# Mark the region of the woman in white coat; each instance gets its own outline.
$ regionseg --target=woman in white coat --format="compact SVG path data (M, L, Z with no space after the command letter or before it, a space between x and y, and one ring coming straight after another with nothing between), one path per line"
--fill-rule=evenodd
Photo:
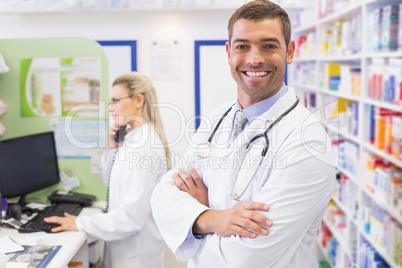
M61 225L53 229L54 232L65 230L76 230L83 231L89 236L106 241L106 246L104 260L104 267L142 267L163 267L163 253L164 243L152 216L150 202L152 191L162 175L167 171L169 163L168 158L169 153L166 144L166 140L157 106L156 94L151 82L147 77L136 72L132 72L118 77L114 82L110 97L109 109L116 122L109 135L109 144L111 148L104 153L102 160L103 174L109 187L108 196L108 212L89 216L81 215L77 217L67 214L63 217L51 217L44 220L48 222L57 223ZM123 143L118 143L113 139L119 127L127 124L129 127Z

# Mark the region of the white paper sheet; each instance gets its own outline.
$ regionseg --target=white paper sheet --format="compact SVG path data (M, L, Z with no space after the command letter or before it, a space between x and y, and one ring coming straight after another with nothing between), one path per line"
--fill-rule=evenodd
M170 41L153 41L152 44L151 70L152 74L152 80L157 81L176 81L180 80L180 73L179 44L177 40Z
M4 237L0 237L0 252L4 253L5 254L17 252L23 251L24 249L23 247L14 241L8 236L2 236Z

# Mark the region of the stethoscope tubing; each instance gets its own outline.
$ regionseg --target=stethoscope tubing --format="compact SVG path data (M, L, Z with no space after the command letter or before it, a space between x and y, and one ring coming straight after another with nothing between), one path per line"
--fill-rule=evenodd
M290 107L275 120L264 132L253 137L249 142L246 147L247 150L251 144L257 139L261 137L264 137L266 144L269 144L269 140L267 135L270 130L288 114L296 107L299 102L299 97L296 97L296 101L293 103L291 107ZM235 104L233 104L222 116L216 125L208 140L209 145L211 143L213 138L218 130L221 124L224 119L229 113ZM262 151L262 156L265 156L268 150L268 148L264 148L263 153Z
M269 149L269 143L268 132L287 115L296 107L299 102L299 97L296 97L296 101L283 113L271 124L268 127L264 132L256 135L250 140L246 146L246 152L252 147L250 147L253 142L262 137L264 138L265 142L265 146L261 154L261 158L258 166L260 166L264 157L265 157ZM235 186L238 176L238 171L235 177L232 186L232 190L230 195L235 201L239 201L246 191L255 175L258 169L258 167L254 172L251 178L245 188L240 195L236 196L233 194ZM225 117L229 114L234 105L234 103L222 116L215 127L213 131L208 139L208 143L202 145L208 145L210 149L211 142L216 133ZM243 164L245 158L243 158L240 168Z

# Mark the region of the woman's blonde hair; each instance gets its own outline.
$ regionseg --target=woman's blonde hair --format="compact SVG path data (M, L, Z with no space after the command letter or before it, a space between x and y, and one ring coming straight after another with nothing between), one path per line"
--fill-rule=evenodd
M151 124L154 128L161 140L163 144L165 152L167 164L168 169L170 169L170 164L169 149L167 145L167 140L165 135L157 101L156 92L149 78L144 75L137 72L133 72L124 74L116 78L112 86L119 85L123 85L128 89L130 97L134 97L141 93L144 97L143 117L146 122Z

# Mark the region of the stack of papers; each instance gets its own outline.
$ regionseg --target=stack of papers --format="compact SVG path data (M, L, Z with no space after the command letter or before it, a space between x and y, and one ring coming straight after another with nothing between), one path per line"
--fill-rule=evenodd
M4 237L0 237L0 252L4 254L14 253L24 251L24 247L23 247L14 241L8 236L2 236Z
M33 268L43 268L47 267L50 262L60 249L62 247L59 245L50 246L30 245L20 245L7 236L4 236L0 238L0 257L6 257L4 258L0 258L0 267L4 268L4 261L7 261L5 268L24 268L28 267Z

